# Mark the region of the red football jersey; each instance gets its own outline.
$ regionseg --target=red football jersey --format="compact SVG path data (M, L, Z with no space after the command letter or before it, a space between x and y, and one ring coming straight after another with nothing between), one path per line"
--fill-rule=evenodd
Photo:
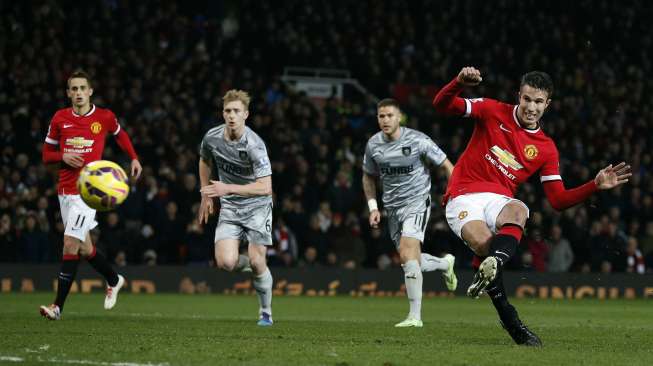
M559 154L553 141L539 128L532 130L522 128L517 119L517 105L511 105L490 99L478 98L476 99L465 99L465 116L476 119L476 125L468 145L456 165L448 184L445 200L464 194L478 192L491 192L513 197L519 185L538 171L542 182L562 179L559 170Z
M45 142L54 145L58 145L61 153L79 153L84 157L84 165L101 159L105 144L105 139L108 133L115 135L120 132L120 126L114 113L108 109L98 108L94 104L86 115L77 115L71 107L58 110L52 117ZM81 168L74 168L62 162L59 172L58 194L78 194L76 184Z

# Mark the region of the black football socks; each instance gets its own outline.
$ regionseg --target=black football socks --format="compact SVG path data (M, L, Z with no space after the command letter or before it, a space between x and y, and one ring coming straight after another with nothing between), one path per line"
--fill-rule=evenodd
M518 245L523 233L523 229L519 225L513 224L505 224L492 239L490 245L490 255L496 257L500 268L502 267L509 262L509 261L515 253Z
M113 287L117 285L118 281L118 275L102 254L96 251L95 245L91 254L86 258L89 264L99 273L105 278L109 286Z
M503 324L507 329L518 325L519 321L518 314L516 310L508 301L507 295L503 283L503 269L498 268L496 277L488 287L487 292L488 296L490 297L495 308Z
M56 298L54 303L59 307L60 311L63 311L63 307L66 299L76 275L79 263L79 255L68 255L64 254L63 257L61 268L58 278L58 282Z

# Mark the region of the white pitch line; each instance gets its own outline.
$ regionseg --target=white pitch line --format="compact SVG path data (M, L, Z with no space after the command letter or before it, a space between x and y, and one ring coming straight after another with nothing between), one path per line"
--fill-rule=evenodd
M32 359L28 360L20 357L10 356L0 356L0 361L19 362L35 362L44 363L67 364L89 365L104 366L169 366L169 363L150 363L122 362L109 362L86 360L70 360L54 358L43 359L39 357L35 360Z
M91 365L106 366L170 366L166 363L161 364L159 363L144 363L146 364L131 362L108 362L85 360L69 360L53 358L51 358L44 360L38 360L41 362L50 362L55 363L74 364Z
M24 362L24 359L19 357L7 356L0 356L0 361L20 362Z

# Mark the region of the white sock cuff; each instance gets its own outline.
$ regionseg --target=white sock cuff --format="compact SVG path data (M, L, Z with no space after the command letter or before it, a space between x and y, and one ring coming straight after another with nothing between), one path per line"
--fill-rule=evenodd
M273 284L273 279L269 268L265 268L267 269L260 275L253 277L253 285L257 292L257 296L259 300L260 311L265 312L271 315L272 311L271 310L272 290Z
M415 273L413 274L421 273L420 263L416 260L410 260L405 263L402 266L405 273Z
M271 279L271 273L268 266L266 269L263 273L259 275L254 275L255 279L259 279L262 280L269 276Z
M421 256L420 266L422 271L427 272L437 270L444 271L448 270L449 263L446 259L429 255L431 254L422 253Z
M264 290L271 289L271 288L273 284L273 279L270 271L269 268L266 268L265 272L260 275L254 277L252 282L254 287L259 290Z

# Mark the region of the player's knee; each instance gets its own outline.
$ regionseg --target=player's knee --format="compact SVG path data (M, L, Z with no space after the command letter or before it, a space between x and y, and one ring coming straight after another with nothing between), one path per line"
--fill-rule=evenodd
M266 271L267 265L263 260L263 262L257 263L253 263L251 264L253 272L258 275L259 274L261 274Z
M504 220L503 224L510 223L518 225L524 227L528 218L528 210L523 204L515 203L510 204L510 210L508 211Z
M229 272L233 272L235 269L237 265L237 259L235 260L227 260L218 258L217 263L218 268Z
M66 236L64 236L63 249L63 254L70 255L75 255L79 254L80 248L80 242L78 239Z
M466 239L466 241L470 247L476 254L480 256L484 256L488 255L489 251L489 246L492 236L492 234L488 231L486 232L479 232L470 234Z
M256 273L260 273L264 271L266 267L266 264L265 257L258 256L252 257L250 257L250 264L252 268Z
M411 260L419 260L419 252L416 253L412 251L400 251L400 259L401 263L406 263Z
M522 230L525 226L528 219L528 212L524 207L523 209L519 210L519 212L516 219L517 220L516 224L520 225L522 228Z

